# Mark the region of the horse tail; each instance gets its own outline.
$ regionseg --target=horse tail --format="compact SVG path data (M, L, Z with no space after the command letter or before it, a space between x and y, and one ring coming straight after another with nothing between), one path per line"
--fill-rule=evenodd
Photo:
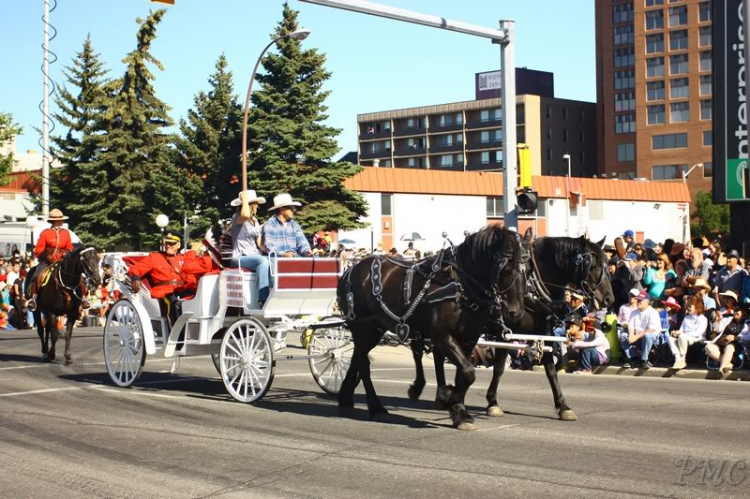
M351 288L351 274L354 267L354 265L345 270L338 283L337 290L337 302L343 316L350 320L355 318L354 310L353 295Z

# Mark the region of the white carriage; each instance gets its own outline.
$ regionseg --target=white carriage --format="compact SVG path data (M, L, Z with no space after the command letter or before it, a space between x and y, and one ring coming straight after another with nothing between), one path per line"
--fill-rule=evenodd
M353 350L350 333L342 327L343 322L334 316L337 283L342 271L340 259L331 258L309 258L271 259L271 293L263 308L259 307L256 274L243 269L227 269L200 277L195 297L181 301L182 313L171 327L157 300L150 296L147 278L138 296L131 293L126 270L145 254L118 254L111 256L116 286L122 295L109 312L104 330L104 358L110 378L117 386L128 387L137 381L149 356L173 359L172 371L177 370L181 356L211 355L228 393L239 402L252 403L261 399L272 385L277 360L307 360L315 381L326 393L337 394L348 368ZM298 331L307 347L307 355L293 355L286 343L287 334Z

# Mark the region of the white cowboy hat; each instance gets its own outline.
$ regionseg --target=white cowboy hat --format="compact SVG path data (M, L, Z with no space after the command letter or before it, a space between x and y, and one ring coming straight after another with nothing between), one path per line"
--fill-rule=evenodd
M69 219L69 217L65 216L64 216L62 211L58 209L54 209L49 212L48 221L61 221Z
M298 208L302 204L293 200L290 194L284 193L285 194L280 194L274 197L274 206L270 207L269 210L272 211L279 208L287 206L297 206Z
M254 190L246 190L245 193L249 204L256 203L260 204L264 204L266 201L264 197L257 196L256 191ZM241 192L237 198L231 201L230 206L236 207L241 205Z

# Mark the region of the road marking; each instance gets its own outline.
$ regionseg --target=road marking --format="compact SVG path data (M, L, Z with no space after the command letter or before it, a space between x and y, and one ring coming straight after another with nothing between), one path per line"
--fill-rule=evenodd
M62 388L56 388L35 390L29 391L19 392L0 394L0 397L8 397L15 396L36 394L53 392L64 391L77 390L82 388L80 387L64 387Z
M107 386L101 386L90 387L101 392L109 393L119 395L143 395L161 398L174 399L178 399L185 400L185 396L168 395L157 393L140 390L135 390L117 389Z

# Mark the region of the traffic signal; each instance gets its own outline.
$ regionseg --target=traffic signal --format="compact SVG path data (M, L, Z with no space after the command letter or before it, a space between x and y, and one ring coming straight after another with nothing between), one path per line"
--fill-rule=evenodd
M518 186L523 189L532 188L532 176L531 153L529 146L520 142L517 146L517 165L519 181L518 182Z
M525 214L533 213L537 210L538 200L538 192L531 189L528 187L518 192L517 197L517 203L519 212Z

